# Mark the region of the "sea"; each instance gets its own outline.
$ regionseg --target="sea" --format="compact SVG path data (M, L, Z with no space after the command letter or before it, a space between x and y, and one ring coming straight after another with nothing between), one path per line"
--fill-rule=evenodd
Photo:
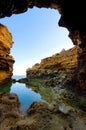
M12 83L12 84L9 89L6 88L10 86L5 86L7 87L2 90L6 90L10 92L8 93L13 93L17 94L20 104L20 111L22 114L26 114L27 111L31 104L36 101L46 102L47 101L43 100L40 94L34 91L30 88L29 88L25 85L27 84L21 83L15 82L17 83ZM12 78L17 80L23 78L27 77L24 75L21 76L19 75L14 75Z

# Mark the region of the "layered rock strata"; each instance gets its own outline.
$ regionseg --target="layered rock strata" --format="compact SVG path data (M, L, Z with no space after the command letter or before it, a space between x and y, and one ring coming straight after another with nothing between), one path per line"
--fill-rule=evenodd
M67 71L68 72L66 76L69 77L68 87L71 83L73 83L73 87L77 87L76 86L78 80L79 87L83 90L86 90L86 61L85 63L86 55L86 18L85 20L86 13L85 5L85 1L77 1L69 0L71 1L63 0L0 0L0 18L7 17L5 16L10 16L13 14L17 14L25 12L28 8L32 8L35 6L41 8L43 7L48 8L52 8L58 10L61 15L61 17L59 21L59 26L66 27L69 31L69 37L72 39L73 43L79 47L78 50L77 67L74 68L76 68L75 71L73 66L73 69L74 70L73 74L70 73L71 72ZM69 130L86 130L86 115L79 111L79 113L75 111L76 112L74 112L70 110L69 113L65 114L57 114L53 115L51 110L51 115L49 116L50 113L50 110L46 107L48 106L44 107L43 108L44 104L39 104L39 105L36 103L31 106L31 110L28 111L28 116L30 115L31 119L30 117L27 121L25 120L18 121L16 118L20 116L15 116L15 114L11 115L13 116L8 116L9 115L4 113L7 111L7 110L2 107L1 106L0 108L0 129L3 130L3 129L6 130L8 129L13 130L23 129L36 130L42 130L44 129L49 130L53 130L53 129L57 130L57 128L60 130L64 129L64 130L68 129ZM1 73L2 71L4 76L0 76L0 79L3 79L4 81L3 77L6 79L9 77L7 75L6 78L4 72L5 73L2 68L3 68L6 70L8 70L8 62L6 62L6 58L8 54L9 53L3 53L4 57L2 55L1 58L3 58L4 59L3 61L3 66L0 65L1 71ZM2 104L7 105L8 99L6 103L6 96L6 95L3 95L4 99L0 96L0 106ZM65 80L66 80L66 78L62 70L62 76L59 70L60 75L59 80L59 84L60 83ZM39 114L35 113L36 110L39 109ZM62 77L63 80L60 81L60 77ZM0 54L2 54L2 50L1 48L1 52ZM37 68L40 65L36 65ZM64 99L65 97L66 93L65 95L64 93ZM11 109L9 110L15 110L13 109L15 108ZM13 97L9 98L12 99L13 99ZM2 113L3 110L4 114L4 115ZM72 78L70 76L73 75ZM7 97L9 97L9 95L7 95ZM42 118L40 118L41 116L42 114ZM1 118L4 116L5 118ZM48 121L47 119L49 117L49 119ZM47 123L46 124L46 119L47 121ZM52 81L55 82L55 80ZM59 112L57 111L56 111L57 113ZM7 118L7 116L8 117L8 121ZM57 92L57 87L56 90ZM85 103L84 101L83 104ZM47 116L45 115L48 114ZM45 110L45 114L44 112ZM62 115L62 119L61 117Z
M86 111L86 93L80 90L84 89L83 84L86 82L82 80L84 79L85 80L83 69L78 73L78 51L79 47L75 46L74 47L68 50L64 50L64 48L61 52L54 55L41 60L40 64L38 64L38 63L33 66L31 67L33 68L28 68L26 72L29 83L35 81L35 79L39 81L39 80L42 81L41 85L39 86L40 85L36 86L39 88L39 87L43 85L46 88L51 88L51 93L53 101L51 102L55 102L57 104L66 104L70 106L76 107L85 111ZM82 74L82 78L79 79L79 74ZM83 85L82 88L80 87L81 83ZM46 92L47 94L47 91Z
M45 80L48 86L53 86L51 87L60 86L58 85L64 86L65 83L65 87L69 86L67 84L69 84L72 86L74 85L76 89L77 85L79 88L79 82L77 78L77 73L78 69L77 71L78 62L77 57L78 47L76 46L68 50L67 51L63 49L61 52L54 55L41 60L40 64L35 64L35 65L31 67L33 68L28 68L26 72L27 74L27 76L29 80L32 79L36 78L43 79Z
M14 59L10 54L10 50L13 44L12 37L11 33L8 31L7 27L1 24L0 25L0 85L3 84L4 84L9 81L10 81L12 75L13 67Z
M78 70L77 72L80 86L82 90L86 90L86 84L85 86L86 80L86 71L85 67L86 65L84 61L86 56L86 53L84 53L86 49L86 32L85 25L86 27L85 10L85 1L81 2L82 1L77 1L75 2L72 0L69 1L65 0L66 1L62 0L22 0L22 3L21 0L1 0L0 3L0 18L3 18L7 16L9 17L10 16L13 14L17 14L22 13L28 10L28 8L33 8L35 6L39 8L45 7L46 8L52 8L58 10L61 15L59 22L59 26L66 27L69 31L69 36L75 45L79 46L78 59ZM84 76L81 75L83 69L83 74ZM85 81L84 83L82 82Z

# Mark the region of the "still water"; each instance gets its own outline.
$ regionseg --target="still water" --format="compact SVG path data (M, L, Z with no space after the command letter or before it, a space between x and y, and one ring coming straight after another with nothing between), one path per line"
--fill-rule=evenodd
M3 91L1 92L6 92L13 93L17 94L20 104L20 112L24 114L24 112L25 114L27 110L34 101L38 101L45 102L47 101L43 100L40 94L34 91L30 88L26 87L26 85L25 84L16 82L17 83L14 83L10 86L6 86L6 87L2 89L4 90L0 90L0 92ZM24 76L14 76L13 78L17 79L17 80L21 78L24 78Z
M33 91L31 88L27 88L25 84L17 83L16 83L12 85L11 88L10 93L14 93L17 94L18 97L20 102L20 111L21 113L25 113L30 106L34 101L40 101L44 102L44 100L42 99L40 94Z

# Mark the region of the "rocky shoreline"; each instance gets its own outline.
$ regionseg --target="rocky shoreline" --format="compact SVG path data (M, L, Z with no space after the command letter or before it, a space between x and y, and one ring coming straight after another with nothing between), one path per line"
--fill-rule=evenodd
M77 46L78 50L78 52L76 48L70 59L70 57L71 49L69 52L69 56L68 54L66 58L63 54L63 61L61 57L60 56L59 61L59 63L56 57L55 55L54 59L53 61L51 57L48 59L44 59L41 63L41 67L40 64L36 64L33 68L28 70L27 72L27 76L28 82L35 78L41 78L45 79L44 84L47 88L51 86L55 100L57 104L49 104L41 103L37 102L33 103L28 111L26 116L22 115L19 111L19 104L18 97L15 95L6 93L4 94L0 94L0 130L86 130L86 75L86 22L85 15L86 17L85 1L78 1L74 2L73 0L68 1L54 0L21 0L23 1L19 0L1 0L0 3L0 18L9 17L14 14L18 14L23 13L29 9L27 8L39 7L37 8L42 8L44 7L58 10L61 16L59 22L58 21L59 26L64 27L69 30L69 36L73 42L73 44ZM0 24L0 84L7 82L12 79L11 78L13 69L14 58L9 55L10 53L10 47L11 49L13 43L12 41L12 37L8 31L6 27ZM62 111L64 110L62 106L58 109L58 98L63 99L59 101L61 101L70 106L70 108L66 109L69 111ZM49 61L49 64L46 64L46 61ZM51 63L55 63L56 64L51 64ZM56 71L54 70L58 70L58 72ZM57 56L58 58L58 53ZM52 106L55 105L57 106Z
M65 113L64 109L63 112L60 108L59 110L59 107L55 106L55 104L49 104L38 102L34 102L30 107L28 110L26 115L22 115L19 111L19 102L17 96L18 95L12 94L4 93L6 94L0 94L0 130L86 130L86 114L85 112L80 110L81 109L76 109L72 107L67 108Z
M77 77L77 47L75 47L71 49L66 51L65 50L60 53L48 58L42 60L41 64L37 64L27 70L27 77L19 80L13 80L13 82L26 83L26 87L32 86L33 89L42 94L42 96L46 96L46 98L48 102L47 103L41 102L33 102L25 115L21 114L19 110L19 106L20 104L17 95L13 94L3 93L5 94L0 94L0 130L86 130L86 93L80 90L79 85L79 83ZM47 98L50 95L47 95L49 90L49 93L51 90L51 98L53 97L50 102ZM60 65L58 70L58 67L59 63Z

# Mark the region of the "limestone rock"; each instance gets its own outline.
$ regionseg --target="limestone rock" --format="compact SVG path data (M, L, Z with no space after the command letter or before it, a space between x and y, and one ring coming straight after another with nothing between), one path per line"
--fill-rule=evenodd
M58 10L61 15L59 22L59 26L65 27L67 28L69 32L69 36L73 42L73 44L78 46L79 48L83 50L84 47L85 51L86 49L86 22L85 15L86 17L85 1L78 1L74 2L73 0L67 1L68 0L63 1L65 0L21 0L0 0L0 18L8 17L12 15L12 14L16 14L23 13L29 9L27 8L33 8L35 6L39 8L44 8L42 7L54 9ZM79 71L78 70L77 74L80 81L81 74L78 72L83 70L81 69L84 69L84 77L83 76L80 82L80 88L86 90L86 86L84 83L82 86L82 82L85 80L86 83L86 78L83 78L86 77L86 71L85 67L86 65L84 61L83 63L84 57L81 55L83 55L83 51L79 55L80 58L81 56L83 60L78 61L78 67L77 67ZM84 54L86 55L85 52Z
M43 78L43 74L48 75L48 74L50 75L51 73L55 73L61 70L71 71L72 70L76 68L78 64L76 63L78 63L77 60L77 52L78 48L77 47L73 47L75 48L72 48L66 51L63 51L54 55L50 57L48 57L44 59L42 59L40 64L36 64L31 67L33 68L28 68L26 72L28 73L26 74L30 77L32 75L34 77L36 73L36 77L39 76L40 78L41 74Z
M34 121L35 129L36 130L46 130L44 129L49 130L67 130L65 129L70 130L78 130L76 129L83 130L81 129L85 130L86 127L84 123L85 123L85 119L86 119L85 115L82 114L83 116L84 117L80 116L80 114L77 110L77 112L71 108L69 112L67 113L61 113L63 112L59 111L57 107L56 108L54 107L51 108L51 106L49 104L37 102L34 102L30 107L28 111L28 116L30 119L28 120L32 120Z
M24 118L22 116L19 112L19 103L20 105L18 98L16 94L15 94L3 93L5 94L0 94L0 130L5 130L9 129L10 126L16 123L16 121L20 119L21 120Z
M81 112L83 111L75 110L71 108L70 109L67 113L65 113L59 110L57 106L55 106L52 104L48 104L41 102L34 102L30 107L27 112L27 115L24 116L19 113L19 101L17 95L14 94L10 94L6 93L4 94L0 94L0 130L34 130L58 130L56 129L62 130L66 129L71 130L85 130L86 128L86 123L85 125L86 119L86 113Z
M1 24L0 25L0 84L2 84L9 81L11 79L13 68L14 59L10 54L10 50L13 44L12 37L11 33L8 31L7 27Z

